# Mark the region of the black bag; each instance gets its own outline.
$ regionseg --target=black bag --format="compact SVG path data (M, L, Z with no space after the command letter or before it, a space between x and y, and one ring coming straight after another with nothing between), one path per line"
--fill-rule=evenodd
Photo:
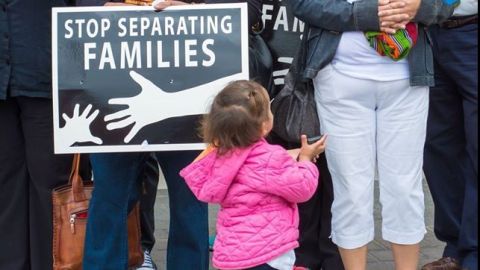
M303 78L303 73L306 64L307 44L307 39L309 28L306 23L301 44L285 78L285 82L284 86L273 100L271 104L271 108L274 116L273 132L279 137L287 142L296 143L300 143L300 136L304 134L308 137L320 136L320 126L316 106L313 83L311 79L307 80Z

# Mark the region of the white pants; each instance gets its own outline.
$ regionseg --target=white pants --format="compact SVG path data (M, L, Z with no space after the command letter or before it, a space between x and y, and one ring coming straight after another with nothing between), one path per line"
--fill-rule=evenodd
M329 170L332 176L334 192L334 201L332 207L332 240L340 247L347 249L362 247L374 239L374 220L373 213L375 168L377 164L380 189L380 202L382 206L382 236L387 241L398 244L416 244L422 240L426 231L424 221L424 199L422 185L423 151L426 133L426 124L428 109L428 87L410 87L408 79L385 82L353 78L343 74L328 65L314 78L315 94L322 132L328 135L327 140L326 154Z

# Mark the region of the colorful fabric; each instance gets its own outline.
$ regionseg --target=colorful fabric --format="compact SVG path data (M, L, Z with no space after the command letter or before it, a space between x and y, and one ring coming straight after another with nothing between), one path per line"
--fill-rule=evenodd
M365 35L370 44L379 54L383 56L387 56L396 61L400 60L406 57L415 44L418 36L418 31L417 24L411 22L407 24L405 29L400 29L394 34L389 34L382 32L370 31L365 33Z

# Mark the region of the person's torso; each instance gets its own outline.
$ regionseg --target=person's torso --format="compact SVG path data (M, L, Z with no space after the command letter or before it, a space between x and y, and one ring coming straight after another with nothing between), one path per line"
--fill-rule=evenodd
M217 219L217 237L215 242L213 260L217 267L228 269L231 264L242 268L246 268L256 263L266 263L298 245L298 210L295 203L291 203L280 197L264 191L266 170L272 151L278 150L278 146L270 145L266 144L252 150L230 187L222 203Z
M0 30L2 37L0 44L0 67L4 76L0 76L0 99L5 98L7 89L10 86L10 96L18 96L20 95L38 97L50 97L51 91L51 8L55 6L66 6L63 0L44 1L30 0L0 0Z
M341 40L342 33L325 30L320 28L316 28L312 26L309 32L308 38L306 67L304 73L304 77L309 78L314 78L321 69L333 61L338 47ZM427 40L428 38L423 26L418 26L418 36L417 41L407 57L410 82L412 86L430 86L434 84L433 71L433 58L430 45Z

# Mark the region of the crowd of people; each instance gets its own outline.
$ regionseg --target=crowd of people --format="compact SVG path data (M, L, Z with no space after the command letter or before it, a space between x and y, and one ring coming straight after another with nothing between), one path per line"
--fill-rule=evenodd
M367 245L374 237L373 201L374 179L378 176L382 214L382 238L390 243L396 270L413 270L419 267L420 244L425 234L423 181L424 173L433 198L435 209L434 229L436 237L447 245L440 259L423 266L423 270L448 269L478 270L478 114L478 0L286 0L296 17L308 24L306 67L302 76L313 81L322 139L308 144L306 136L301 136L301 145L292 145L271 134L273 119L268 91L272 86L271 67L264 66L254 48L250 50L250 77L257 81L237 81L229 83L214 99L209 112L201 122L202 137L209 146L203 151L176 151L120 153L97 153L83 156L81 172L84 179L94 178L95 188L90 202L83 260L84 270L128 270L127 215L140 199L144 263L135 269L209 270L208 203L220 204L211 264L217 269L283 270L302 269L321 270L367 270ZM55 155L53 150L51 48L51 8L58 6L91 6L132 5L123 1L91 0L58 0L52 1L20 0L0 0L0 122L4 126L0 136L0 270L52 270L52 190L68 181L72 159L72 155ZM170 218L166 265L155 265L150 254L155 243L153 211L160 165L168 187ZM258 35L262 25L262 0L205 0L202 4L247 2L250 36ZM155 9L162 10L173 5L187 5L191 2L165 0L154 3Z

